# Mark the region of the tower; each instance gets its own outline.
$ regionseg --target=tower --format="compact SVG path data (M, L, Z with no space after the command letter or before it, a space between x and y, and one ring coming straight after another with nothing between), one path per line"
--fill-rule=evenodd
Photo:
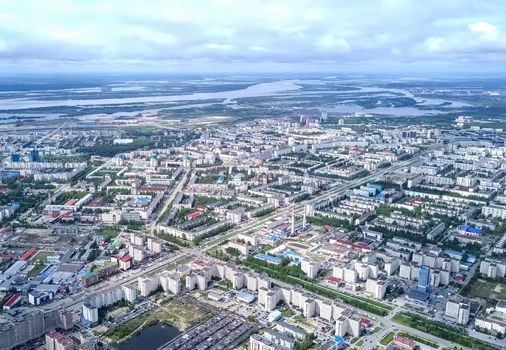
M307 223L306 212L306 208L305 206L303 217L302 230L305 231L306 229Z
M429 266L423 265L420 269L419 274L417 290L421 292L427 293L429 291L430 281L431 270Z
M292 206L291 224L291 236L294 236L295 234L295 208L296 207Z

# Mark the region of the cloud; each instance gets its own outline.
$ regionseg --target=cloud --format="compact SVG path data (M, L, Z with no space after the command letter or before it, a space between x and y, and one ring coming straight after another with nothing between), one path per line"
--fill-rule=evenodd
M98 0L54 0L47 2L35 0L0 0L0 70L41 66L54 69L87 67L105 69L125 69L141 67L186 69L236 69L252 70L268 67L275 69L283 66L307 69L341 66L354 67L430 67L435 64L451 67L457 62L463 62L470 67L480 67L484 61L501 68L506 58L506 45L502 27L506 5L504 1L449 1L427 0L422 3L405 0L379 0L364 2L321 0L317 2L306 0L251 0L247 1L207 0L153 0L142 2L134 0L110 0L106 2Z
M499 37L499 32L497 27L496 26L489 23L483 21L479 21L479 22L472 23L468 25L469 30L474 33L477 33L482 35L486 38L495 39Z

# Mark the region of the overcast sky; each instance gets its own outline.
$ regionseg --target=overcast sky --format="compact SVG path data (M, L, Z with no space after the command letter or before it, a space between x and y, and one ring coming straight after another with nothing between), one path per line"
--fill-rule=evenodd
M127 71L131 70L196 71L356 71L506 71L506 1L468 0L414 0L410 1L392 0L379 1L365 0L288 0L284 1L268 0L177 0L46 0L0 0L0 71Z

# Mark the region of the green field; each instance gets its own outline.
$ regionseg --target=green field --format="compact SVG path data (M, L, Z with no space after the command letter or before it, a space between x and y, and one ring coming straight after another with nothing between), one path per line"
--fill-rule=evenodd
M47 262L47 257L56 254L53 252L44 251L40 251L34 256L34 260L38 260L42 262Z
M36 276L45 268L46 264L42 263L38 263L27 273L28 277L34 277Z
M390 331L386 336L381 339L379 343L382 345L386 346L391 343L395 334L395 332L394 331Z
M485 300L490 304L495 305L497 302L497 300L502 300L506 299L506 282L499 280L493 280L484 278L476 277L471 280L468 285L463 288L460 295L470 298L481 298Z

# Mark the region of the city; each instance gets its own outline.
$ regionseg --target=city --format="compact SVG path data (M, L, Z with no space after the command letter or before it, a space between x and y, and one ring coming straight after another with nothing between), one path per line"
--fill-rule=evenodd
M425 2L381 0L365 2L285 0L203 1L60 0L47 2L0 0L0 350L506 350L506 39L506 3L496 1Z

